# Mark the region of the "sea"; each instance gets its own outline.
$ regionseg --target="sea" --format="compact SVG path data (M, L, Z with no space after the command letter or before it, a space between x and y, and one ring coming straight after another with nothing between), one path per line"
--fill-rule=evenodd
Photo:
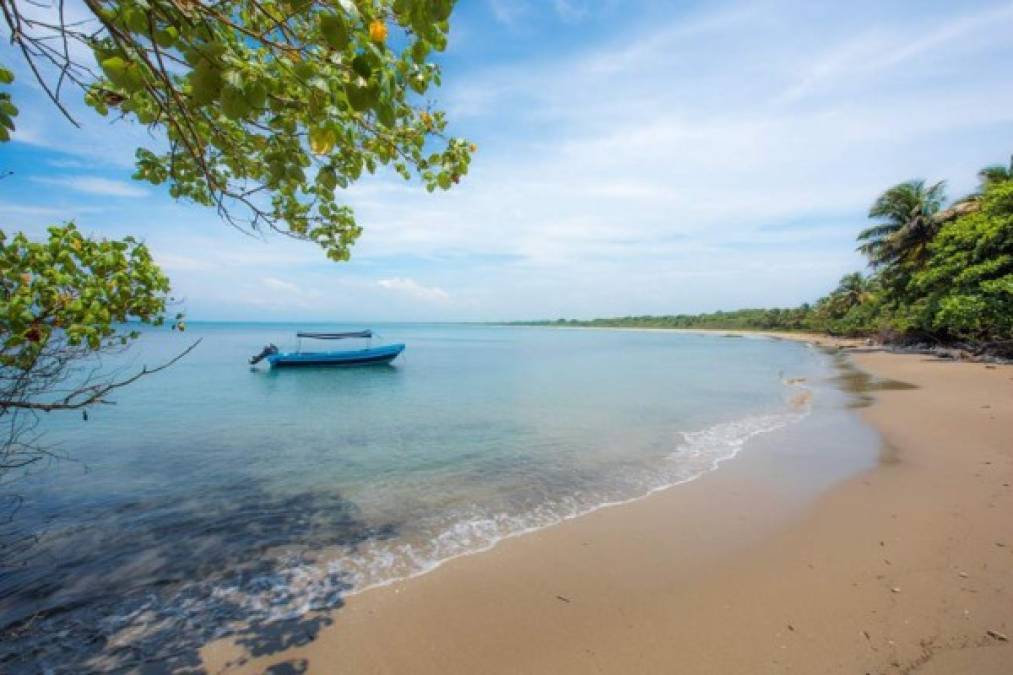
M122 389L88 412L40 414L37 431L49 457L1 484L4 510L0 527L0 672L200 672L199 646L230 634L256 654L310 640L350 595L430 571L447 560L489 549L500 541L697 479L743 452L763 452L759 438L819 438L831 415L846 415L851 398L838 387L840 359L802 343L715 333L440 324L191 323L184 333L148 328L131 348L93 365L124 376L169 360L198 339L200 344L176 364ZM269 342L285 350L335 349L335 344L295 339L296 330L337 331L373 327L372 345L403 342L407 350L389 366L274 369L247 360ZM858 466L837 457L835 465Z

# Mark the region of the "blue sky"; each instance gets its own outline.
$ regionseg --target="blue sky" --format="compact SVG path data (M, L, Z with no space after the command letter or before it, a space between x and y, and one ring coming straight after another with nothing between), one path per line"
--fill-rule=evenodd
M22 111L13 143L0 147L0 166L15 173L0 183L0 228L41 233L46 225L73 217L85 231L104 236L138 235L151 246L193 319L480 320L691 312L752 306L795 305L828 291L842 274L864 265L853 246L869 204L884 188L907 178L948 179L954 198L973 189L975 172L984 165L1005 162L1013 150L1013 2L681 2L561 0L460 0L452 20L450 47L443 58L444 86L433 97L452 119L452 131L479 145L471 173L451 192L430 194L387 173L362 181L345 194L365 229L349 263L330 263L317 248L275 235L256 240L229 229L210 210L171 201L164 188L130 181L133 148L150 143L146 130L80 113L84 129L74 130L45 102L8 44L0 57L19 74L14 97Z

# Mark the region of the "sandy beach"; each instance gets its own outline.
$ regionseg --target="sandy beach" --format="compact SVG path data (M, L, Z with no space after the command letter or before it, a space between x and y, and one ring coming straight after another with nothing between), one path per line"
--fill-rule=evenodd
M416 673L1013 673L1013 553L1013 368L859 349L849 351L854 366L875 379L860 415L881 434L882 446L873 466L812 496L783 490L791 457L773 463L748 450L719 469L690 483L503 542L490 551L453 560L423 576L351 596L343 608L315 619L326 625L313 640L294 636L283 651L247 649L226 639L207 646L201 653L209 672ZM874 386L884 380L912 386Z

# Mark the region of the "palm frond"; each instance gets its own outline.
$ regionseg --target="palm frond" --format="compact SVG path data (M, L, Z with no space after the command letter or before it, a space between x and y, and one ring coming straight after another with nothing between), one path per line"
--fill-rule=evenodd
M939 228L935 216L940 211L945 200L945 180L927 186L923 179L913 179L893 186L878 197L869 210L869 217L880 221L861 231L856 239L860 242L858 250L868 257L873 266L886 266L902 260L919 259L924 255L928 242Z

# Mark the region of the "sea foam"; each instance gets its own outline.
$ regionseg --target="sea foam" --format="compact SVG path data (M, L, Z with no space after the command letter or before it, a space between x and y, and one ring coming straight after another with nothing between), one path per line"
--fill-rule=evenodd
M307 597L299 597L290 586L285 593L292 602L264 601L255 602L261 612L267 606L270 619L287 618L310 609L323 609L327 604L319 600L335 596L326 579L340 580L347 596L423 575L453 559L490 550L504 540L550 527L598 510L632 502L669 488L692 481L718 468L721 463L734 458L751 439L758 435L777 431L802 420L810 412L807 396L802 406L787 411L751 416L716 424L696 431L680 432L681 440L658 466L629 471L618 477L613 487L562 496L517 513L485 512L478 507L457 513L453 519L427 536L408 542L396 539L367 541L348 551L338 551L326 562L309 565L297 564L292 576L301 580Z

